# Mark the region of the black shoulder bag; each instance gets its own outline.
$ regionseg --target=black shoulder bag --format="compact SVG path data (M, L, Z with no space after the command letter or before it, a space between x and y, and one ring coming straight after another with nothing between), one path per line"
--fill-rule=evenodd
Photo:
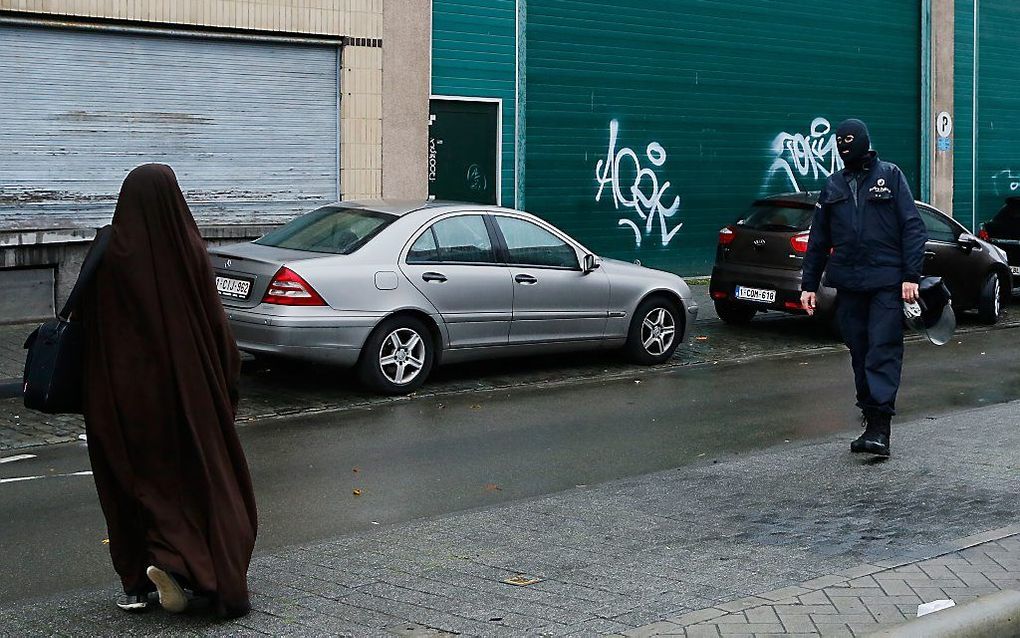
M83 359L83 329L80 321L71 321L71 317L82 294L94 277L112 234L112 227L108 225L99 230L87 253L77 280L65 304L57 317L42 324L29 336L23 348L28 349L23 378L24 403L27 408L50 414L82 414Z

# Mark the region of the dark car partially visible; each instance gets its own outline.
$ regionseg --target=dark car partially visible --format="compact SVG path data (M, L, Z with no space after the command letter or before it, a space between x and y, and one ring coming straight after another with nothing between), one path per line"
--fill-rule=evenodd
M995 216L981 225L978 236L982 239L989 242L1005 251L1010 266L1011 272L1014 277L1020 276L1020 195L1006 198L1003 205Z
M720 318L727 323L740 324L750 322L757 313L771 310L804 315L800 304L801 272L809 238L811 223L818 192L777 195L757 200L736 222L720 229L716 260L710 284L710 293ZM1004 250L975 236L953 219L931 206L917 201L917 206L928 233L923 270L925 276L942 276L953 295L953 306L956 311L977 310L981 321L990 324L997 322L1014 283ZM825 285L825 278L818 292L817 317L831 321L835 309L836 291Z

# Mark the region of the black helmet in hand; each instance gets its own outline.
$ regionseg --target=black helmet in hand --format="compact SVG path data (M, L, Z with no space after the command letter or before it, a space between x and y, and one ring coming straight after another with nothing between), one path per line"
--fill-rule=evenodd
M952 308L950 292L941 277L924 277L919 284L920 303L904 302L904 313L907 325L911 328L923 334L935 345L945 345L953 336L956 326L956 319Z

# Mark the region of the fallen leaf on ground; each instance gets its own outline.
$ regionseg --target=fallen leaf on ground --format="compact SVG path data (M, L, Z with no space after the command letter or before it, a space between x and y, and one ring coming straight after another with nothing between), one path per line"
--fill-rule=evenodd
M487 483L484 487L485 491L488 492L502 491L502 487L497 484L491 483Z
M710 338L707 336L698 336L694 338L698 341L706 341Z
M356 496L360 496L362 495L362 491L359 489L353 489L353 495Z
M109 538L104 538L106 539L102 539L101 543L105 545L111 544Z
M473 405L472 405L470 409L475 410L480 410L481 408L481 406L477 404Z
M354 467L353 470L354 473L359 473L360 471L360 467Z
M518 575L504 580L501 582L508 584L518 586L527 586L541 582L541 579L529 577L524 575Z

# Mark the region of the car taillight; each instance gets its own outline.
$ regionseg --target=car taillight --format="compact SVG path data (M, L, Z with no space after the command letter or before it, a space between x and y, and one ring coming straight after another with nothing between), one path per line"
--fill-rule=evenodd
M735 240L735 229L731 226L726 226L719 231L718 242L719 246L728 246Z
M321 296L301 277L286 267L282 267L274 276L263 298L263 303L292 306L323 306L327 305Z
M807 252L809 240L809 231L792 236L790 239L791 248L797 253L801 253L802 254Z
M977 234L978 238L987 241L991 239L991 237L987 230L983 227L981 227Z

